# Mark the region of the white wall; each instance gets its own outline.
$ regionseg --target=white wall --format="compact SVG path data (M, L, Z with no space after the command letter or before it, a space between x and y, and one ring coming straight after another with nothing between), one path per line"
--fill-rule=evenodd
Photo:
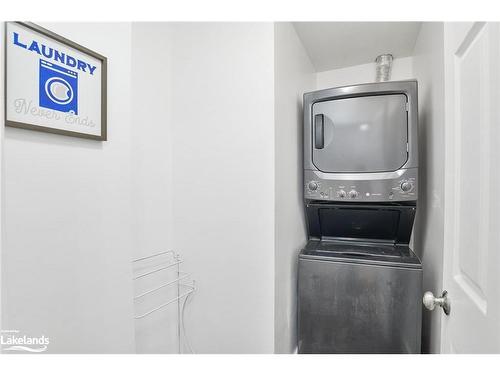
M198 289L186 308L186 330L195 351L199 353L269 353L273 352L274 270L274 83L273 24L180 23L160 24L134 23L132 27L132 101L134 105L133 122L137 127L133 132L133 197L136 227L134 258L170 248L178 252L185 261L182 268L195 278ZM171 330L176 321L175 311L168 309L136 323L136 347L138 352L174 352L177 348L165 335L177 334ZM136 290L145 288L145 284L136 286ZM136 305L136 311L145 309Z
M429 23L422 25L415 47L413 62L413 72L419 83L419 140L420 144L419 155L419 198L414 238L415 248L422 260L424 273L423 284L424 291L429 290L438 295L442 290L444 211L444 75L444 56L443 23ZM440 353L440 326L441 314L423 309L423 333L422 348L425 353Z
M172 45L172 73L173 197L174 247L186 260L184 268L194 275L198 288L186 312L186 328L196 351L202 353L272 353L274 348L274 90L274 43L273 23L183 23L173 24Z
M168 249L172 246L172 131L170 124L172 115L171 96L171 85L172 77L171 58L170 25L166 23L132 23L132 119L132 155L134 219L134 232L135 236L134 257L140 257Z
M369 63L360 65L320 72L316 73L316 89L321 89L364 83L375 82L376 68L375 63ZM412 57L407 57L403 58L395 58L393 62L391 80L404 80L413 78L412 65Z
M171 121L172 115L171 97L172 85L170 23L133 23L131 44L132 52L132 139L132 175L133 233L133 255L134 259L173 249L173 206L172 155L173 145ZM177 353L177 304L172 305L135 322L135 338L137 353ZM137 316L173 298L176 291L176 285L172 285L137 301L134 306ZM174 268L133 282L136 295L175 279ZM164 256L138 263L133 267L136 274L153 269L162 264L172 261L171 257Z
M16 329L27 335L45 335L50 338L49 353L126 353L135 351L132 314L131 251L132 244L130 170L131 149L130 66L130 23L42 23L49 29L90 48L108 57L108 142L100 142L12 128L5 129L4 152L4 242L2 252L2 328Z
M275 343L275 353L293 353L296 348L296 333L297 255L306 241L307 235L304 217L302 143L303 127L302 96L304 92L311 91L315 88L315 73L314 68L306 52L291 23L275 23L275 195Z
M186 307L186 330L195 351L202 353L269 353L273 351L274 271L274 53L273 24L177 23L134 23L132 27L132 102L134 106L133 123L138 125L133 132L133 176L135 239L134 258L171 248L184 258L183 269L191 273L196 280L198 290ZM136 348L138 352L174 352L177 348L167 335L175 335L176 311L166 309L136 323ZM154 296L144 303L160 304L162 296ZM134 285L143 291L148 284ZM144 306L136 305L136 311L144 310Z
M3 243L4 235L3 231L4 211L4 161L3 163L4 155L4 107L2 104L0 107L0 332L3 328L2 319L3 304L2 295L3 283L2 270L3 268L2 263ZM4 53L5 49L2 45L2 41L4 41L5 23L0 21L0 60L4 65ZM4 87L4 77L5 71L3 68L0 74L0 87ZM0 90L0 103L4 103L4 90Z

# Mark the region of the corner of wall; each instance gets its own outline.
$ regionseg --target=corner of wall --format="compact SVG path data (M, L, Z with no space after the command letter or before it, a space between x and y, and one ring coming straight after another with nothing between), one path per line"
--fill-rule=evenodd
M444 217L444 65L444 24L440 22L423 22L414 47L412 67L413 73L419 84L419 168L420 190L414 234L414 246L422 261L424 275L423 288L435 292L442 290L443 276ZM439 314L433 314L424 309L423 313L422 338L422 349L424 353L440 353L441 319Z
M293 353L296 348L296 301L297 255L307 238L303 208L302 191L302 94L315 88L314 68L292 24L288 23L277 23L275 29L275 154L275 242L275 317L274 321L275 339L274 349L276 353Z

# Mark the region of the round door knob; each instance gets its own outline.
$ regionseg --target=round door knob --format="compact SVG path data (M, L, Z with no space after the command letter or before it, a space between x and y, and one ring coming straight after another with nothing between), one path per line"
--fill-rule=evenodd
M448 293L445 289L440 297L435 297L432 292L428 291L424 293L423 300L423 304L427 309L432 311L437 306L442 307L445 314L449 316L451 309L451 304L450 300L448 296Z
M402 183L401 184L401 190L405 192L407 192L411 190L413 186L411 182L405 181Z
M312 182L309 182L308 186L309 190L313 191L317 190L318 187L318 183L314 181L310 181Z
M354 190L351 190L349 193L349 197L352 198L357 198L358 196L358 192Z

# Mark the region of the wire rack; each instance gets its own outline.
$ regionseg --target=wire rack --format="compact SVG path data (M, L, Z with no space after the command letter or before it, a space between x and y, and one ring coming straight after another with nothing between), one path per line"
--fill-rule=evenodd
M174 288L175 292L175 297L167 300L153 307L134 316L135 320L141 320L177 302L177 331L178 353L182 353L181 336L182 336L181 329L183 326L183 317L181 311L181 301L195 291L195 281L191 279L191 275L180 270L180 266L183 262L179 254L172 251L165 251L132 260L133 265L140 265L147 261L162 257L168 260L160 262L160 265L156 265L152 267L146 267L147 271L143 271L133 276L133 281L150 277L164 271L170 270L174 268L176 272L174 272L177 276L171 280L159 284L134 296L134 305L139 301L147 298L154 293L166 288Z

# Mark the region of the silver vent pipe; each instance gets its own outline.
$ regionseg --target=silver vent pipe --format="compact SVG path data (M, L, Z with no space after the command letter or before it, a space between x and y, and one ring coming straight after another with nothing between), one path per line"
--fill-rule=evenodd
M391 77L391 74L393 58L392 54L384 54L377 56L376 61L376 82L380 82L389 81Z

